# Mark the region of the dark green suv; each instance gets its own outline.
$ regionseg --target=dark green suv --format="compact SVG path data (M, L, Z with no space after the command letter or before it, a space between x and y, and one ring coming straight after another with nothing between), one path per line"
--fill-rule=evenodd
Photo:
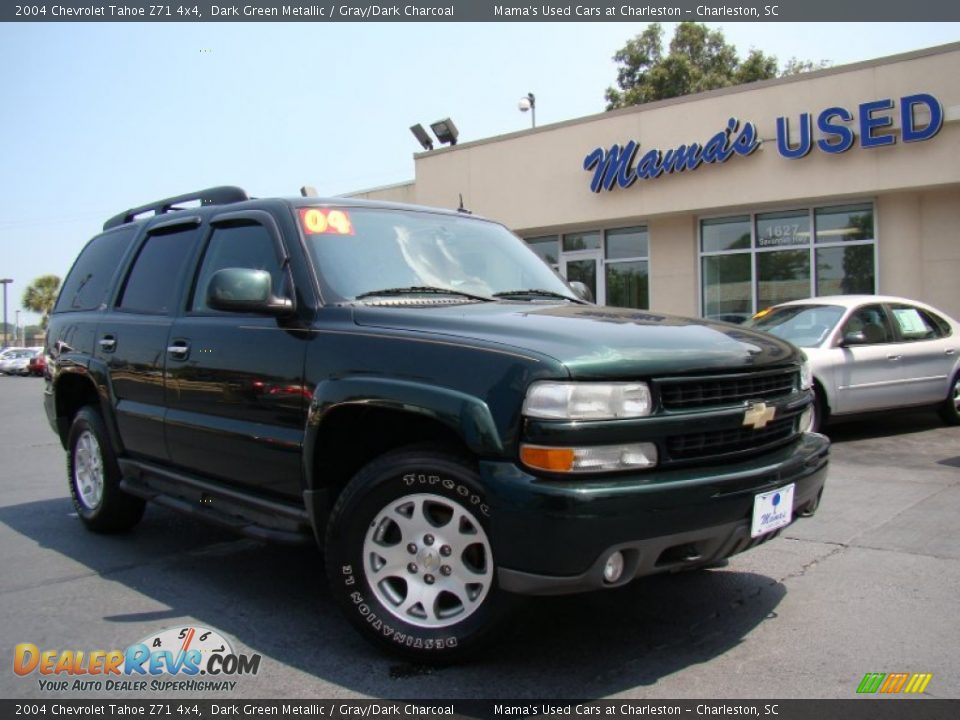
M568 593L619 586L643 575L707 566L772 538L797 517L815 512L825 480L829 441L805 431L810 421L811 379L798 349L771 336L730 325L588 304L504 226L465 213L337 198L251 199L239 188L221 187L151 203L113 217L82 251L65 281L48 329L46 411L68 454L69 486L78 515L92 531L123 531L139 522L147 499L268 541L320 543L332 591L354 624L372 641L420 660L443 661L464 655L488 635L515 596Z

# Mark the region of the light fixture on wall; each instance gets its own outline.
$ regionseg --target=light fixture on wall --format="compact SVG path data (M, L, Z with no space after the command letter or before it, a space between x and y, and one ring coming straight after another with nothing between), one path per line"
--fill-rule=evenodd
M426 152L434 149L432 140L420 123L410 127L410 130Z
M452 120L449 117L432 123L430 127L440 143L444 144L448 144L452 146L457 144L458 131Z
M535 111L536 105L536 100L534 94L531 92L519 100L518 105L518 109L522 112L531 111L532 127L536 128L536 115Z

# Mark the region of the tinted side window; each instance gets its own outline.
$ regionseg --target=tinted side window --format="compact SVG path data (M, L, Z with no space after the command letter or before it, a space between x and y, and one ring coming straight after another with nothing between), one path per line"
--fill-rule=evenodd
M902 338L907 341L916 340L934 339L941 336L940 330L929 317L926 313L919 309L911 306L893 306L892 312Z
M854 332L863 332L866 344L879 344L892 342L893 336L888 314L882 305L868 305L858 308L847 321L844 327L843 335Z
M81 252L66 279L55 307L55 312L93 310L99 308L104 301L111 281L136 232L136 228L130 227L96 236L86 246Z
M179 283L193 252L199 233L199 228L192 227L188 229L150 235L141 249L126 282L118 307L130 311L160 314L172 314L175 308Z
M195 287L191 309L195 311L209 311L206 301L206 289L212 276L218 271L227 268L248 268L268 271L271 275L273 292L277 292L280 275L280 266L273 238L263 226L255 224L234 226L219 227L214 231L204 257Z

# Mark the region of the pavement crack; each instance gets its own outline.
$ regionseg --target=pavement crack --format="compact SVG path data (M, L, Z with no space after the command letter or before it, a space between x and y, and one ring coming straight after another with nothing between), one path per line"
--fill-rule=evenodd
M784 583L789 580L802 577L809 571L821 562L825 561L842 552L850 546L842 543L817 543L820 544L833 545L832 549L825 554L812 559L803 565L797 570L780 578L777 582Z

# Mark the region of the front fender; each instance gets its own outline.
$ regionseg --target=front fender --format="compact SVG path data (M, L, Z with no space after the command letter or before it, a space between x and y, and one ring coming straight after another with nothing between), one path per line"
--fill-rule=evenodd
M308 414L303 453L304 473L309 488L312 484L312 475L318 438L322 432L324 421L332 411L345 405L360 405L401 411L432 419L448 427L462 439L467 448L479 456L502 456L504 451L502 441L487 404L476 397L450 389L406 380L366 376L356 376L326 380L318 384L313 395Z

